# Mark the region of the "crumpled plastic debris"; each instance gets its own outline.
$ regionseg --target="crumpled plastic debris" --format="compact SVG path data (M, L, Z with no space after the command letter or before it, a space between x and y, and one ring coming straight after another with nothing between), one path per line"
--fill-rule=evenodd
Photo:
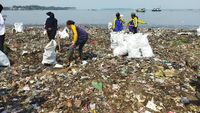
M90 35L88 41L84 47L83 57L87 64L85 65L78 60L74 60L68 67L67 54L68 45L63 40L63 45L61 44L61 51L55 50L57 63L58 62L64 66L60 69L55 69L53 65L44 65L41 63L45 46L48 44L48 40L47 36L43 34L43 27L28 27L24 29L24 33L12 33L12 28L8 26L6 37L8 37L5 42L11 50L5 55L10 59L11 67L0 68L0 112L26 112L24 113L34 112L57 113L62 112L71 113L69 112L80 113L96 112L99 113L127 113L131 112L135 113L152 112L152 113L157 112L167 113L169 110L175 113L196 112L200 111L199 105L191 104L185 107L181 101L182 96L186 97L189 99L196 99L196 87L190 85L190 80L197 77L195 75L200 74L199 66L200 62L199 55L200 55L199 48L200 39L196 34L196 30L184 29L145 28L141 28L140 32L149 34L148 39L155 56L152 58L129 59L126 57L115 57L110 46L110 34L107 28L97 27L88 25L86 26L80 26L85 28ZM154 98L153 106L156 107L156 111L146 107L147 103L153 98ZM191 32L191 35L177 35L181 32ZM73 58L78 58L78 53L76 50ZM90 104L95 104L95 109L92 110ZM28 53L22 55L22 51L28 51ZM155 75L160 70L161 74ZM71 42L70 38L65 40ZM92 84L94 81L95 87Z

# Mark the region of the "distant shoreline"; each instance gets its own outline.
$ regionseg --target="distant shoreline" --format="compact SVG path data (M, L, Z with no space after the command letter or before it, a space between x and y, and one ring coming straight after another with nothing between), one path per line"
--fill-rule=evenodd
M142 26L138 27L143 29L144 28L163 29L186 29L195 30L200 26L196 25L176 25L178 26L170 25L148 25L144 26ZM107 24L77 24L79 25L87 27L96 27L100 28L107 29ZM41 24L24 24L24 27L35 27L42 28L45 26ZM9 27L13 27L13 25L11 24L6 24L6 27L11 28ZM65 27L65 24L59 24L58 27Z
M50 7L45 6L33 5L21 6L17 6L15 5L11 7L4 7L4 11L5 10L9 11L7 10L12 11L16 11L31 10L76 10L76 7L62 7L48 6Z

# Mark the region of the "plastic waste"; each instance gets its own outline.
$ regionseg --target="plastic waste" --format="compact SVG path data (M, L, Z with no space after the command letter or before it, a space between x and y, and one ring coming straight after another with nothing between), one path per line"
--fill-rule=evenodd
M150 102L149 100L146 106L148 108L154 111L158 111L156 107L158 105L155 104L153 98Z
M7 56L1 51L0 52L0 66L10 67L10 62Z
M122 56L128 54L128 52L127 45L125 43L123 47L122 45L120 48L120 46L115 48L113 51L114 56Z
M23 32L23 23L14 23L14 28L16 32Z
M98 90L102 91L103 87L103 85L104 84L100 83L93 81L92 84L93 87Z
M200 25L199 28L197 30L197 35L200 36Z
M53 67L59 69L63 68L63 65L59 64L57 64Z
M112 50L113 49L117 47L118 47L118 37L116 37L120 34L118 33L112 32L111 34L110 32L111 38L110 37L111 45Z
M182 97L181 99L181 103L185 105L185 104L189 104L190 102L190 100L186 97Z
M56 58L56 54L55 50L56 46L56 42L57 41L53 40L49 42L46 46L44 50L46 51L43 53L43 57L42 64L56 64L57 63Z
M111 48L114 49L113 52L114 56L120 56L128 54L128 58L139 58L148 57L152 57L154 56L153 51L151 47L147 38L148 34L144 34L144 36L142 33L132 34L126 34L122 32L117 33L113 32L111 34L110 40L111 38Z
M109 22L108 25L108 29L111 30L112 28L112 22Z
M67 29L66 28L62 31L58 31L58 34L61 39L65 39L69 38L69 34L67 33Z

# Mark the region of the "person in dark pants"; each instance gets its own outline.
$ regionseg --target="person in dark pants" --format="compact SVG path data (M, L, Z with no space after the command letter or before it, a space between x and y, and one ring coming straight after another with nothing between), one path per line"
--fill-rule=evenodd
M70 52L68 56L69 63L71 61L73 56L74 50L78 47L79 54L80 60L82 60L83 54L83 48L88 39L88 34L85 30L80 27L76 26L74 21L70 20L68 20L66 24L67 24L67 28L72 31L73 35L73 41L71 46L70 47Z
M132 13L131 15L131 19L128 23L128 25L129 31L135 33L133 34L138 33L138 25L141 24L145 24L145 22L139 19L138 18L135 13Z
M4 49L4 45L5 35L5 23L3 17L1 13L3 9L3 7L0 3L0 49L3 53Z
M45 25L45 29L46 29L49 40L50 42L53 38L54 41L58 27L57 22L57 20L52 12L47 12L49 13L45 13L50 17L48 18L47 19Z

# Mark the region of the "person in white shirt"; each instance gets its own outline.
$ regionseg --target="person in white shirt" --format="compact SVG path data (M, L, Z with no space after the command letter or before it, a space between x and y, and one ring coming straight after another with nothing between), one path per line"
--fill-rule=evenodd
M3 17L1 13L3 9L3 7L0 3L0 49L3 53L4 44L5 36L5 23Z

